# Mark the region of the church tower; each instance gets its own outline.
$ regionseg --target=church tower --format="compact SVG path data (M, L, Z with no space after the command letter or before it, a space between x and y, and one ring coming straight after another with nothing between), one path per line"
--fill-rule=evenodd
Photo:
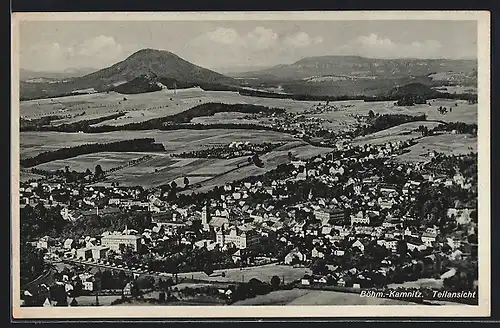
M210 228L208 223L210 222L210 214L209 203L207 202L205 206L202 209L201 219L202 229L205 231L209 231L210 229L208 228Z

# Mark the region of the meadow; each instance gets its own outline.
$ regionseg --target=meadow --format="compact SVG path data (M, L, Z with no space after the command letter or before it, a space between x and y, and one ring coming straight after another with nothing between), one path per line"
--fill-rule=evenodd
M24 118L38 118L49 115L75 115L85 112L85 115L79 116L73 120L85 120L96 115L102 115L120 112L128 112L125 116L112 120L102 122L95 125L122 125L135 122L139 122L159 117L176 114L203 103L216 102L231 104L241 103L283 108L291 112L300 112L313 106L318 102L244 96L236 92L224 91L204 91L198 88L192 88L185 90L180 90L175 94L170 90L162 90L149 93L124 95L114 92L79 95L56 98L24 101L20 102L20 116Z
M447 154L448 155L454 155L467 154L471 152L477 152L477 144L478 142L477 137L463 134L444 134L440 135L430 136L419 139L417 144L408 148L411 151L398 156L399 160L407 162L417 162L426 161L430 159L427 155L430 151L434 151Z
M179 278L196 279L211 282L247 282L253 278L257 279L263 282L269 283L271 279L275 275L285 280L285 284L301 279L306 274L311 274L310 269L301 267L302 268L283 265L269 264L260 266L241 268L234 268L222 270L216 270L212 275L208 276L203 272L198 272L182 273L178 274ZM222 272L225 272L225 277L222 276Z
M236 302L234 305L308 305L306 306L313 305L412 305L417 304L398 300L370 297L362 297L358 294L354 293L320 290L294 289L290 290L285 290L275 291L265 295L257 295L256 297Z
M322 118L327 120L331 120L338 126L343 126L355 123L355 119L351 115L368 115L371 109L375 114L401 114L418 116L423 114L427 115L427 121L437 120L447 122L452 122L477 123L478 108L478 104L469 104L467 101L442 99L433 99L428 102L432 105L424 104L419 104L412 106L396 106L394 101L366 102L361 100L343 101L335 102L329 104L334 104L342 110L329 112L318 114L305 114L308 116ZM452 111L442 115L436 110L441 106L452 108Z
M256 143L267 142L288 142L298 140L289 135L282 133L270 131L209 129L196 131L189 130L159 131L161 130L134 131L120 131L101 133L73 133L51 132L20 132L20 154L21 158L32 157L42 152L60 149L60 148L76 146L89 143L102 143L139 138L155 138L156 142L162 143L165 147L167 152L171 153L185 151L190 151L199 149L213 145L229 143L233 141L248 141Z
M78 172L83 172L88 168L93 172L96 165L101 165L102 169L106 171L112 168L127 164L128 162L145 156L143 153L131 152L103 152L99 153L83 155L72 158L62 160L58 160L42 164L35 167L38 169L52 171L63 169L63 171L67 165L70 170L74 170Z

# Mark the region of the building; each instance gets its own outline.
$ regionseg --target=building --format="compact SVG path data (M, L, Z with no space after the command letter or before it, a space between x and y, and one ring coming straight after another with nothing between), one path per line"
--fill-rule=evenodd
M428 246L430 247L436 240L436 235L432 233L428 232L424 232L422 235L421 239L424 245Z
M94 260L98 260L107 258L107 253L108 255L109 248L105 246L95 246L91 248L92 253L92 257Z
M208 222L209 226L214 228L216 230L223 228L224 229L228 229L229 227L229 219L225 217L219 216L215 216Z
M48 236L44 236L37 241L37 243L36 247L40 249L47 249L55 244L53 239L52 238Z
M92 258L92 253L91 249L87 248L79 248L81 249L77 249L76 254L77 259L81 259L86 260Z
M364 216L362 212L360 211L355 215L351 215L350 219L351 221L351 225L359 224L363 224L367 225L370 223L370 219L369 216Z
M76 254L77 258L80 259L80 258L84 260L91 259L96 260L105 259L107 256L109 249L108 247L102 246L91 246L93 247L88 247L77 249Z
M234 227L229 228L229 233L224 232L227 231L222 227L216 231L216 243L222 247L226 245L230 245L233 244L236 248L243 249L251 248L255 247L258 243L260 238L259 235L252 230L244 230Z
M341 209L334 209L330 211L330 220L333 222L338 222L344 219L344 211Z
M210 216L209 209L207 205L205 205L202 210L201 217L201 222L203 231L209 231L210 229L209 223L210 221Z
M296 258L297 258L299 262L303 262L307 260L306 255L299 251L293 251L291 252L285 256L284 263L288 265L290 265L295 257Z
M63 246L66 249L71 249L73 248L75 243L73 239L69 238L65 240Z
M105 246L114 251L120 251L126 246L130 246L135 251L139 251L141 243L140 244L141 236L132 235L110 234L102 237L101 242L102 246Z
M328 223L330 219L330 213L327 211L315 210L313 214L317 220L321 221L322 225L328 224Z

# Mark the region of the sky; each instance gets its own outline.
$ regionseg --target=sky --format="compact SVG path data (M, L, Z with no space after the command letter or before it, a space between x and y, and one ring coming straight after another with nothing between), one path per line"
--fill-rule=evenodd
M251 67L268 67L280 64L290 64L305 57L328 55L357 55L373 58L430 58L477 59L477 21L400 21L366 20L361 21L148 21L23 21L20 25L20 65L22 69L53 72L80 68L104 68L122 60L136 51L146 48L168 50L193 63L207 68L226 72L240 70Z

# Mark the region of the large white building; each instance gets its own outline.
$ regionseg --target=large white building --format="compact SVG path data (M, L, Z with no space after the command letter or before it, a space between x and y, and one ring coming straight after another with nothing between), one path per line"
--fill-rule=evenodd
M236 248L243 249L251 248L258 244L259 240L259 235L252 230L243 231L235 227L232 227L226 230L222 227L216 231L216 243L222 247L224 246L233 244Z
M110 248L110 249L118 252L126 246L131 246L134 251L138 251L140 247L140 243L141 237L136 235L111 234L102 237L101 242L102 245Z

